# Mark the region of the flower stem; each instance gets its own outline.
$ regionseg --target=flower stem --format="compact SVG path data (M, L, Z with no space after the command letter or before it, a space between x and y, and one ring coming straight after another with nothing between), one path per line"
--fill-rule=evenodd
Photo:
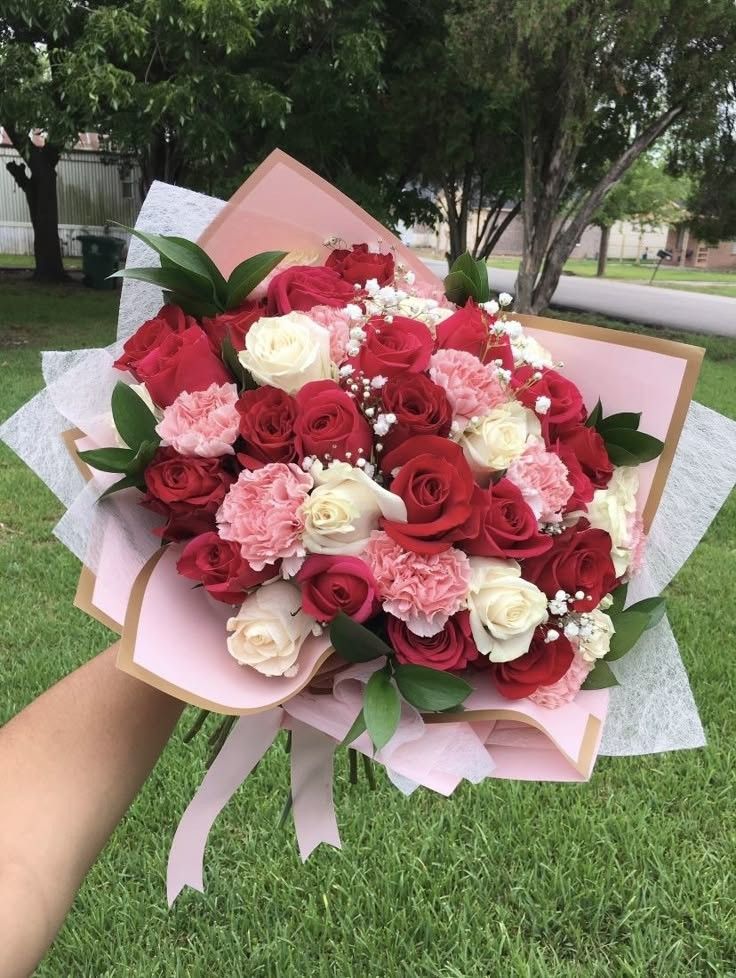
M198 713L196 719L183 738L183 742L186 744L190 743L199 732L204 724L211 711L202 708Z
M376 790L377 785L376 782L373 761L365 753L362 756L364 771L371 790Z
M353 749L348 749L349 765L349 777L350 783L354 785L357 784L358 778L357 751Z

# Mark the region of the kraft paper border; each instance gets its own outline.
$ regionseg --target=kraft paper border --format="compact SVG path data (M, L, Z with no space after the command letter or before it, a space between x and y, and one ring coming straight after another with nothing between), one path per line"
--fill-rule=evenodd
M134 654L140 617L147 585L155 567L165 551L164 546L150 558L137 577L131 592L115 665L122 671L146 683L175 698L194 706L224 715L237 716L251 715L265 712L281 705L283 701L279 699L255 708L234 709L200 696L160 677L135 661ZM289 698L298 695L312 680L323 663L335 652L331 646L324 651L302 683Z
M658 460L654 478L642 514L645 530L649 531L663 494L679 440L693 396L705 353L704 348L662 338L590 325L518 313L518 320L531 328L586 338L625 347L641 349L687 361L675 406L664 441L664 449Z
M426 723L447 723L508 720L523 723L539 730L578 773L587 778L590 776L597 756L596 748L599 741L603 721L593 714L589 714L578 758L571 757L558 743L541 723L526 714L504 709L470 710L456 713L426 714L422 716Z

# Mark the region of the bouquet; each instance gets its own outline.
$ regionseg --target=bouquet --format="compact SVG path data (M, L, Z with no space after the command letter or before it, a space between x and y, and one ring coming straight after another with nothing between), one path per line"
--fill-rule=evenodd
M408 793L420 784L449 795L460 781L491 776L587 780L600 747L612 686L632 684L634 692L614 717L616 738L638 747L643 719L630 713L638 695L655 696L647 669L669 671L680 688L682 671L657 587L662 539L647 541L686 418L702 351L669 342L513 314L511 295L491 296L484 263L462 255L442 284L388 232L305 169L277 152L259 169L197 242L150 229L145 208L134 234L145 263L136 268L131 247L120 316L126 333L113 350L62 358L47 370L46 404L60 416L50 430L63 436L85 485L63 493L69 508L58 533L85 561L76 602L120 633L119 667L205 710L225 714L217 754L175 837L170 864L170 900L186 882L201 888L201 853L214 816L284 726L290 731L293 764L289 800L303 857L321 840L339 845L331 793L332 756L340 744L382 763L395 784ZM706 507L694 506L684 548L687 556L730 486L731 468L719 459ZM703 742L686 681L675 704L682 720L666 747ZM2 434L43 475L37 447L29 447L28 413L19 412ZM716 416L707 422L733 441L735 426ZM290 198L299 199L304 227L293 224ZM253 252L253 239L274 250Z

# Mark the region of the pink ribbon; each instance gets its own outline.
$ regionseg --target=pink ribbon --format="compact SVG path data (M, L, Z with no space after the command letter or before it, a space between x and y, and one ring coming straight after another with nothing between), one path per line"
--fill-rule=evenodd
M269 711L240 718L231 732L184 813L175 833L168 860L167 875L167 900L170 908L184 887L188 885L200 891L204 892L203 875L204 851L209 833L216 818L242 782L246 779L273 742L281 726L282 711L278 708Z
M337 745L335 740L316 729L292 718L289 723L292 731L291 764L291 783L294 824L301 858L304 862L321 842L325 842L339 849L341 845L335 813L332 789L334 753Z
M185 885L204 892L203 875L204 853L207 839L215 820L242 782L247 778L273 742L282 724L283 711L279 708L239 719L185 811L175 833L168 860L167 877L167 897L170 908ZM292 718L288 723L292 730L291 785L294 823L301 858L305 861L320 842L327 842L337 848L341 848L332 795L333 759L337 743L333 738Z

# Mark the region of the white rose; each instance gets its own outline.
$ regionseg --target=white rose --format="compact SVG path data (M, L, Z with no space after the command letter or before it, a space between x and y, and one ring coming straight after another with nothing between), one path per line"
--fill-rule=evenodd
M511 401L499 405L488 414L471 423L464 431L458 441L476 477L487 486L491 473L504 470L516 459L541 435L541 425L536 415L517 401Z
M407 522L406 506L401 498L378 485L361 470L343 462L331 464L327 469L318 462L309 469L316 485L302 507L305 526L303 543L307 551L314 553L355 555L363 551L371 533L377 528L381 515L394 522Z
M547 598L534 584L522 578L520 565L516 561L491 558L470 557L471 578L468 602L472 635L478 650L495 662L504 662L516 659L527 652L536 627L547 619Z
M605 656L609 652L611 639L616 630L610 617L598 608L581 616L581 628L579 638L579 652L586 661L593 662Z
M239 360L259 384L274 386L292 395L308 382L332 378L333 374L333 365L330 359L330 335L328 330L300 312L292 312L284 316L261 318L250 327L245 340L245 348L239 355Z
M588 511L585 515L592 527L604 530L611 536L612 544L611 555L617 577L623 576L631 561L631 547L633 542L632 529L637 509L637 494L639 483L637 470L632 467L620 467L615 469L607 488L596 490L592 501L588 506Z
M282 581L277 581L260 587L248 596L235 616L228 620L226 626L230 634L227 640L228 651L240 664L249 666L267 676L295 676L298 670L297 660L304 641L311 633L318 634L319 628L315 620L301 610L301 592L295 585Z

